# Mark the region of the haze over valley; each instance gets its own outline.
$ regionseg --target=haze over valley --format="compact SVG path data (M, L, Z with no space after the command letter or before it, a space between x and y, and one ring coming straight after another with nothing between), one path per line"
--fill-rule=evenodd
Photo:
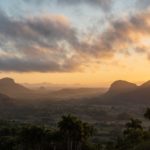
M0 0L0 150L150 150L150 46L150 0Z
M150 97L150 85L149 80L138 87L136 84L125 81L119 80L112 83L108 89L100 88L66 88L57 90L47 89L30 89L20 84L16 83L14 79L8 78L4 78L0 80L0 99L2 107L1 106L2 112L1 118L31 122L43 122L43 119L47 123L51 122L52 123L56 122L60 115L64 114L68 114L68 113L76 115L90 122L94 122L95 123L107 121L110 122L114 122L119 119L121 122L133 116L141 117L143 111L150 103L149 99ZM118 117L122 115L124 117ZM5 110L5 112L2 111Z

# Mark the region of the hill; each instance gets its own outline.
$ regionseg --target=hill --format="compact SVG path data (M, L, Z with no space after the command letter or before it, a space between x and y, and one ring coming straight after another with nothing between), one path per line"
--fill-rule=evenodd
M74 99L89 98L94 97L103 93L107 90L103 88L65 88L67 89L63 89L52 92L50 94L51 97L66 99Z
M7 96L3 94L0 94L0 102L6 102L10 101L10 98Z
M110 105L123 104L136 104L134 105L143 104L150 104L150 81L146 82L140 86L138 86L135 84L126 81L122 81L121 80L117 81L114 81L116 82L112 83L108 91L104 94L98 97L91 99L91 102L98 104L106 104Z
M21 98L29 94L30 92L31 94L31 91L25 87L15 82L13 79L9 78L2 78L4 79L0 79L0 93L7 95L13 98Z
M28 101L32 100L41 101L50 100L48 101L55 100L64 100L76 99L94 97L101 94L102 93L104 93L105 89L101 88L63 88L58 90L54 89L47 89L44 87L40 87L36 89L32 90L20 84L16 83L13 79L9 78L2 78L4 79L0 79L0 93L7 95L10 97L17 99L21 99L23 102L23 100Z
M119 95L120 94L129 92L134 90L138 88L138 86L136 84L121 80L119 80L114 82L113 82L110 87L107 93L105 94L108 96L112 96Z

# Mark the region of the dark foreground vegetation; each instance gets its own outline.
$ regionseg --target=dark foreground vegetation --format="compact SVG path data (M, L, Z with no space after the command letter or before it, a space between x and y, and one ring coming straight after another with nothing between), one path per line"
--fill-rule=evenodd
M92 139L97 131L92 126L87 123L83 122L75 116L67 115L62 117L60 121L57 123L56 128L52 128L48 126L42 126L27 124L23 124L12 121L8 122L9 121L0 121L0 150L150 150L150 131L149 127L143 127L142 121L136 119L132 119L127 123L126 123L125 127L120 136L116 136L113 141L111 140L108 142L97 142ZM147 109L144 115L146 119L150 119L150 109Z
M41 126L25 124L20 124L15 122L11 122L1 121L0 124L0 149L3 150L55 150L76 150L87 149L91 147L88 144L88 140L90 136L94 133L94 131L93 127L88 124L81 121L77 118L73 116L69 115L67 116L63 116L61 121L57 123L57 127L56 129L52 129L47 126Z

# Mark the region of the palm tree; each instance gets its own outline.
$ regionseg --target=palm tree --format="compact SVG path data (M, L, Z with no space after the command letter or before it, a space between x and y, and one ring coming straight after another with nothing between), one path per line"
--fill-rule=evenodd
M136 119L133 119L133 118L129 120L131 121L126 124L126 128L131 129L142 129L142 124L141 126L142 122L140 120Z
M144 113L144 117L150 120L150 108L147 108L146 112Z
M28 127L24 127L21 132L20 135L20 140L21 144L23 147L23 149L34 150L39 150L41 149L43 140L45 135L44 131L45 130L41 128L36 126L26 126Z
M65 148L68 150L76 150L81 149L81 145L84 140L85 142L87 138L92 135L93 129L91 126L86 123L84 123L76 117L71 115L66 115L68 116L63 116L61 121L58 123L58 127L60 131L61 134L63 135L64 139L66 142L67 147Z
M136 119L131 119L130 122L129 121L126 125L126 130L125 128L124 132L123 143L125 143L121 145L123 145L125 149L132 149L134 146L143 141L144 135L143 127L142 126L142 122L140 120Z

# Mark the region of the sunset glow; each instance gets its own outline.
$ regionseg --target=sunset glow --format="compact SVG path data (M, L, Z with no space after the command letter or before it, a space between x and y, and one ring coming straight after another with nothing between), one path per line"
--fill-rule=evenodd
M20 83L39 83L46 82L56 84L79 84L82 86L107 86L114 81L120 79L140 84L150 79L150 17L150 8L149 10L150 1L132 0L85 0L81 1L53 0L50 1L46 0L41 1L31 0L27 1L23 0L7 0L0 2L0 78L7 77L13 78Z

